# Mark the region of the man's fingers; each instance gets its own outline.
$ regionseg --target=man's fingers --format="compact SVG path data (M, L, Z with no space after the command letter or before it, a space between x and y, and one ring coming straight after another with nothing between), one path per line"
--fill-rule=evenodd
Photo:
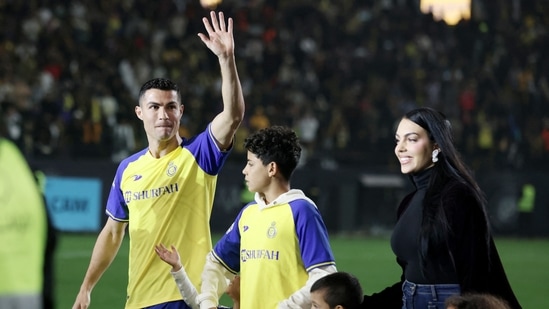
M213 28L215 31L219 31L220 29L220 27L217 18L216 13L213 11L210 12L211 17L211 21Z
M228 27L227 31L232 34L233 32L233 20L234 19L230 18L228 20Z
M224 14L223 12L219 12L219 22L220 30L222 31L226 31L226 26L225 21Z
M208 34L209 35L210 35L215 32L214 31L211 26L209 20L205 17L201 20L203 20L203 23Z

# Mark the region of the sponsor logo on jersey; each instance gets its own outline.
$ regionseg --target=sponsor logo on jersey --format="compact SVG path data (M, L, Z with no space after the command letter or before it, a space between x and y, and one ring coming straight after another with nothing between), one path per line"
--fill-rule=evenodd
M162 187L144 190L135 192L130 190L124 192L124 196L126 203L130 203L132 201L151 199L160 197L167 194L171 194L179 191L178 183L174 183L166 186L162 186Z
M241 262L245 262L249 260L274 260L278 261L279 260L280 252L277 250L254 249L248 250L250 249L242 249L241 252Z

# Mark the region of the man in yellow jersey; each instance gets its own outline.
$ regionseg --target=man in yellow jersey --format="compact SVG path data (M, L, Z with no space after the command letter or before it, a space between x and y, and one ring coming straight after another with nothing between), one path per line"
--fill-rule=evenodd
M44 271L47 267L45 254L47 245L48 227L47 212L41 191L26 160L15 144L8 140L0 138L0 263L0 308L6 309L29 308L52 308L53 300L43 293L44 289Z
M317 279L337 271L326 228L320 213L313 201L306 197L302 191L290 188L290 179L299 161L301 150L296 133L287 127L273 126L259 131L249 136L244 143L247 150L247 163L242 171L249 190L255 193L254 200L243 207L234 222L212 251L208 254L202 275L201 293L196 298L201 309L216 308L220 295L227 289L227 282L240 272L240 308L311 308L310 288Z
M223 13L211 12L211 22L206 18L202 18L207 34L198 34L202 41L218 57L221 70L223 109L201 133L190 139L184 139L178 134L179 124L184 109L179 88L172 82L166 79L154 79L145 83L139 92L139 105L135 107L136 116L142 120L149 144L147 148L123 160L118 167L107 202L106 211L108 219L96 242L88 269L74 304L73 309L89 308L91 291L116 255L128 226L130 246L129 253L129 274L126 309L144 308L167 309L191 308L183 300L170 275L165 270L163 262L154 254L154 246L159 243L169 243L189 251L181 260L192 283L198 287L205 256L211 249L211 238L209 224L218 174L224 163L232 146L234 135L244 116L244 100L235 62L233 28L233 20L229 17L227 24Z

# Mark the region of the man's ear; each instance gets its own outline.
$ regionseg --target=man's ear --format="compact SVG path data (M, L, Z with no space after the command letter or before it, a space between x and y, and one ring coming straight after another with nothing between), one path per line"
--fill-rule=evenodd
M142 111L140 105L136 105L134 111L135 109L135 112L138 118L142 120L143 120L142 115Z
M336 309L346 309L341 305L337 305L333 308Z

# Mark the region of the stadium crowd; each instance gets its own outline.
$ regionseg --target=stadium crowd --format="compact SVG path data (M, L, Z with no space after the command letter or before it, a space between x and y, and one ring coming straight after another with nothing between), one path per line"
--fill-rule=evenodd
M520 10L501 1L473 1L473 18L451 26L419 11L417 0L362 1L342 0L277 1L273 0L226 0L217 8L234 17L237 60L247 106L246 119L237 133L239 142L231 159L243 157L242 136L271 124L290 125L296 129L306 149L306 160L339 164L355 164L397 168L392 155L395 123L405 111L418 106L432 106L442 111L452 120L459 149L473 168L537 168L549 165L549 5L543 1L522 1ZM7 133L29 158L80 159L109 159L115 162L147 144L134 112L139 86L152 77L167 77L181 85L185 114L180 127L183 137L201 131L221 107L219 69L208 50L203 48L198 37L206 10L196 1L182 0L14 1L0 1L0 106Z

